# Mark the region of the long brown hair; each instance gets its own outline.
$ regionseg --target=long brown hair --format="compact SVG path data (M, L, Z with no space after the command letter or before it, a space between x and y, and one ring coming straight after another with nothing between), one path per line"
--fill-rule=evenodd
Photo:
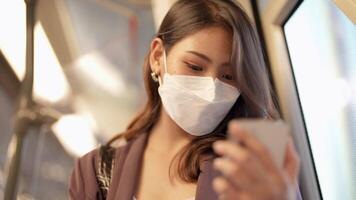
M251 21L241 7L234 0L178 0L171 8L165 17L156 36L162 40L167 53L178 42L184 38L198 31L208 27L217 26L223 28L232 34L232 63L236 66L237 78L237 87L241 93L241 95L226 116L213 132L203 136L199 136L195 138L180 151L176 156L178 162L177 169L178 175L180 179L186 182L196 182L200 173L199 166L205 155L213 155L212 143L218 140L226 138L227 123L234 118L280 118L272 96L272 92L263 56L262 48L255 30ZM122 137L129 141L141 134L148 134L150 130L155 124L158 119L162 104L158 92L158 84L152 80L149 60L150 52L148 52L143 66L145 87L148 98L147 102L143 110L137 114L137 115L128 126L127 130L111 139L108 144L109 144Z

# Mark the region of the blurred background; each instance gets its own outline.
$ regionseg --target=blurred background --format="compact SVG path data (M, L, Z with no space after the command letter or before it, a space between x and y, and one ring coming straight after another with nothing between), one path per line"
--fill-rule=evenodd
M142 75L142 65L151 40L166 12L175 0L36 0L34 26L34 63L33 102L55 119L41 121L28 129L22 147L22 160L18 182L18 199L67 199L68 183L75 159L104 143L116 134L124 130L130 120L146 101ZM302 159L302 164L300 185L304 199L356 199L356 41L355 14L350 8L356 8L355 4L346 4L331 0L256 0L238 0L255 23L265 50L272 81L281 104L281 109L284 119L291 125L295 142ZM12 137L14 133L15 122L18 117L17 110L20 104L21 82L25 79L26 63L26 4L24 0L0 0L0 199L4 199L4 193L9 156L14 150Z
M18 193L21 199L67 199L67 185L75 158L83 155L108 140L114 135L124 130L129 120L145 101L145 96L142 79L142 64L151 39L155 32L155 18L159 17L154 14L153 5L156 1L135 0L38 0L36 6L34 37L34 78L33 93L34 101L42 106L48 106L61 113L61 117L53 124L44 124L29 131L24 142ZM0 25L1 59L5 63L1 63L0 102L0 197L2 200L5 176L4 171L7 152L13 130L16 107L16 97L20 88L19 84L25 74L26 31L26 3L22 0L0 0Z

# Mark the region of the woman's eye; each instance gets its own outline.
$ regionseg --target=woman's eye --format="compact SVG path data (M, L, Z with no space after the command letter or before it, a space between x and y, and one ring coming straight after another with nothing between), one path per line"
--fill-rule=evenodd
M198 66L187 63L187 66L193 70L196 71L203 71L203 68Z
M228 80L233 80L233 76L228 74L224 74L226 75L223 75L223 79L224 78Z

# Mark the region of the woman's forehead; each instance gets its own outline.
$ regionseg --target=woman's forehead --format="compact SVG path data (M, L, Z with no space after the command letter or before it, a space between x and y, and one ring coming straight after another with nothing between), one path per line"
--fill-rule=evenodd
M231 55L232 49L232 44L231 40L232 40L231 34L224 29L219 27L212 27L210 28L206 28L199 31L184 38L172 47L172 51L178 51L181 53L192 54L198 56L198 54L205 56L213 62L223 63L230 62Z

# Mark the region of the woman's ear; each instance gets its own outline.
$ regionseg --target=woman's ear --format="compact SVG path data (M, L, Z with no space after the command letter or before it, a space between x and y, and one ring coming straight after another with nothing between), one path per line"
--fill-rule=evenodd
M149 59L151 70L153 72L160 76L162 67L163 67L163 60L164 50L163 41L159 38L155 38L151 43Z

